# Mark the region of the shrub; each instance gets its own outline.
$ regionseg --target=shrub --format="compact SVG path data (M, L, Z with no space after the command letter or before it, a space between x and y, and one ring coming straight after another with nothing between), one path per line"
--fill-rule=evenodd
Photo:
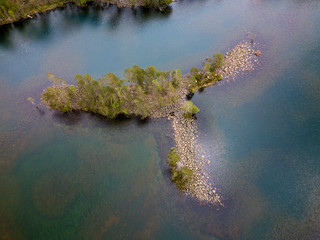
M194 172L190 169L182 165L181 161L180 163L180 158L175 149L171 147L171 151L168 155L168 162L171 167L172 182L173 181L174 181L179 189L183 191L186 189L186 185L191 181L192 181L193 173Z
M172 171L172 179L176 184L179 189L183 191L186 189L186 184L191 180L193 175L193 171L186 167L182 167L181 169L176 171Z
M187 103L186 101L182 107L183 116L187 118L191 118L193 116L198 112L200 111L198 107L194 105L191 101L187 101Z
M213 55L213 59L210 58L206 58L206 62L202 62L202 68L199 70L195 67L192 68L190 72L189 83L189 89L188 89L191 93L195 93L196 90L206 87L207 85L211 85L216 83L222 79L221 75L220 75L216 72L224 63L223 61L224 55L220 53L218 53Z
M168 161L169 165L173 168L176 167L177 163L180 159L180 158L175 149L173 148L171 148L171 152L168 155Z
M213 55L213 59L211 61L211 69L209 69L213 72L214 72L223 65L223 61L224 55L222 53L218 52L218 53Z

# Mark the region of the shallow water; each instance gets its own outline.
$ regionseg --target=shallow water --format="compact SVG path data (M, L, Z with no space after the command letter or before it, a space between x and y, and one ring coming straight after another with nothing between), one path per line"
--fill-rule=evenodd
M0 28L0 181L0 237L5 239L320 239L320 161L319 157L320 127L320 5L319 1L202 1L194 2L185 0L174 4L166 14L153 11L110 8L103 10L93 7L79 9L72 6L45 14L33 19ZM49 83L46 79L46 72L51 72L71 82L76 73L89 73L96 77L109 71L121 75L125 68L137 64L143 67L154 65L164 70L179 68L185 73L193 66L200 66L203 59L218 51L224 52L243 39L248 39L255 32L257 36L255 40L262 52L256 71L209 88L193 97L193 101L201 110L198 114L199 140L210 163L208 171L224 199L225 208L202 206L195 200L180 194L171 182L165 156L174 144L169 120L142 122L136 120L110 121L88 114L61 115L41 107L38 111L25 99L30 96L37 98Z

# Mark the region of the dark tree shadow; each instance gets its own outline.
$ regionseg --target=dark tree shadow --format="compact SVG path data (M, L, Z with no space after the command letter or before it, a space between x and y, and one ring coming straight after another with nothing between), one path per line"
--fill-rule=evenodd
M12 32L12 25L10 24L6 24L8 25L1 26L0 29L0 46L4 48L5 49L12 49L14 46L11 38Z
M46 111L45 111L38 107L36 107L37 111L39 114L40 115L42 116L45 115Z
M205 88L204 87L201 87L201 89L200 87L198 91L200 94L204 92Z
M118 27L121 21L122 14L124 9L113 6L108 9L108 11L112 11L112 13L107 23L108 26L110 30L116 30Z
M108 17L107 25L110 30L115 31L119 26L123 17L131 16L136 23L143 24L154 19L159 20L168 18L172 12L172 8L170 6L163 11L141 7L137 8L119 8L114 5L102 4L102 5L96 2L90 2L86 7L79 7L72 3L66 4L66 7L62 7L35 15L32 19L23 19L14 23L0 26L0 46L6 49L10 49L16 47L14 46L13 31L17 32L24 37L28 39L41 41L46 40L50 40L52 36L53 28L60 29L66 34L72 34L72 32L76 31L86 24L88 24L93 27L99 27L103 22L100 17L107 15ZM55 13L54 18L59 20L55 23L52 23L52 18L53 12Z
M70 126L70 125L74 125L78 123L81 119L82 117L82 113L78 111L74 111L69 113L63 113L56 111L55 111L52 116L54 120L60 123Z
M172 12L172 8L170 5L169 7L162 11L150 8L148 8L142 7L133 9L132 12L134 20L136 23L141 24L145 23L149 21L156 20L163 20L168 19Z

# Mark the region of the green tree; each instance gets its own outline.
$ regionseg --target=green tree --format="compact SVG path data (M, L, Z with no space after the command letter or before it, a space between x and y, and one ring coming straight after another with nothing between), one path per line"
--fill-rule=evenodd
M219 52L213 55L213 59L211 61L211 72L214 72L223 65L223 61L224 55L221 53Z

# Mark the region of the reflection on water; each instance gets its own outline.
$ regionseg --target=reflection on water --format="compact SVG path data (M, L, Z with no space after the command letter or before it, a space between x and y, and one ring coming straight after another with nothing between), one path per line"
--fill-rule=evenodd
M50 41L57 28L61 29L66 34L71 34L72 32L79 31L84 25L88 25L91 27L96 28L106 24L107 26L106 30L111 31L116 31L118 26L126 19L130 16L136 24L143 24L149 21L161 21L161 19L167 19L173 11L171 7L162 12L153 9L143 8L128 9L126 8L119 8L114 6L110 6L107 8L102 8L93 4L81 8L71 4L64 8L55 10L44 14L38 15L37 14L33 20L30 19L9 24L0 27L0 46L4 49L10 49L18 46L15 46L15 33L17 32L26 39L36 41ZM54 19L58 16L58 19Z
M319 1L207 1L195 2L183 0L173 4L172 9L165 13L144 9L119 9L115 7L104 9L94 5L83 9L70 5L29 20L0 27L0 174L0 239L7 239L316 239L320 238L319 181L320 91L319 26L320 20ZM71 81L76 73L88 73L98 76L110 71L121 75L126 67L136 64L143 66L155 65L165 70L178 67L187 73L192 66L199 66L203 59L218 51L225 51L245 37L247 32L255 33L262 52L260 68L231 82L225 82L195 95L193 100L200 109L197 122L200 132L199 140L210 164L207 170L223 196L225 209L199 205L196 200L179 193L171 181L166 159L167 154L174 143L169 121L163 120L141 122L135 119L111 121L101 117L83 113L62 114L45 109L37 97L38 110L25 99L31 96L36 98L48 84L45 72L50 72Z

